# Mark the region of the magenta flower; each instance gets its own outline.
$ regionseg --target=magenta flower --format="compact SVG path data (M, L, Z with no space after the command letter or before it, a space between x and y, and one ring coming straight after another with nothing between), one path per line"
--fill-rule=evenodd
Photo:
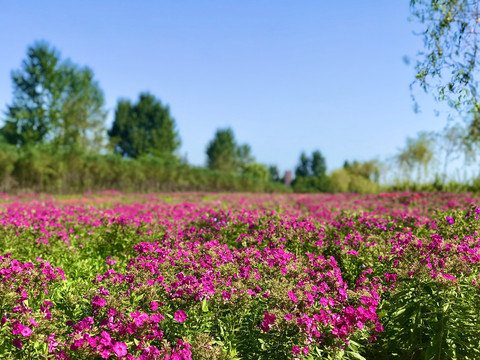
M447 215L446 220L450 225L451 225L455 223L455 221L452 217L448 217Z
M158 303L156 301L152 301L150 304L150 308L152 311L156 311L158 308Z
M269 314L268 311L265 311L264 314L264 319L263 319L261 327L264 332L268 332L272 327L276 319L276 316L273 314Z
M175 320L182 323L187 319L187 315L186 314L183 310L178 310L180 311L175 312L174 316L174 320Z
M32 334L32 330L29 328L24 326L21 331L22 332L20 332L22 336L27 337L28 337Z
M292 301L296 303L298 302L298 298L297 297L293 292L294 291L289 291L287 294Z
M21 349L23 346L22 342L18 339L13 339L13 344L16 348Z
M98 296L95 296L92 300L92 304L100 307L104 307L106 304L106 300Z
M116 342L113 346L113 351L118 357L122 357L127 355L127 345L124 343L120 342Z

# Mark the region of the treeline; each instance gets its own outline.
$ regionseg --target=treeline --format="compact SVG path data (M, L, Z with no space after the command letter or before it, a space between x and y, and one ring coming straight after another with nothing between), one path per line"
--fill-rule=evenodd
M294 180L291 173L281 174L276 166L268 166L256 162L249 145L237 143L232 128L218 129L206 147L207 167L191 166L177 154L182 140L168 106L150 93L140 93L137 100L120 99L115 107L114 120L109 130L105 128L106 112L103 92L90 69L61 58L60 53L46 42L38 42L28 48L26 56L19 69L12 71L13 99L7 110L0 132L0 192L26 191L66 193L112 189L124 191L200 191L317 192L349 191L370 192L376 186L367 175L359 180L354 170L327 176L325 159L319 151L314 152L311 159L302 153Z
M302 153L294 173L281 174L275 165L267 166L256 162L249 144L239 144L230 128L218 129L206 147L206 167L188 165L188 159L179 157L181 138L169 108L151 93L140 93L137 100L121 99L116 103L113 124L107 130L105 123L107 114L103 92L90 69L61 58L60 53L46 42L39 42L27 48L27 54L19 69L12 71L13 101L7 107L0 129L0 192L28 191L69 193L111 189L123 191L240 191L269 192L342 192L373 193L380 191L405 190L429 186L434 189L473 189L477 185L447 181L447 163L460 152L468 159L474 158L472 143L459 127L450 128L435 139L442 139L442 151L434 149L431 135L420 134L419 139L407 139L407 146L387 164L375 160L364 162L345 162L343 167L327 174L326 160L318 149L309 155ZM422 181L435 155L440 153L445 155L444 171L429 182ZM389 173L394 179L389 186L380 186L382 175L385 179ZM416 181L411 178L416 173Z
M157 157L143 156L136 159L128 159L116 154L110 154L88 153L74 148L60 152L47 147L27 147L17 148L13 146L2 144L0 148L0 192L30 191L37 192L64 193L76 193L88 191L113 190L143 192L198 191L289 192L289 188L280 183L266 181L244 174L229 173L202 167L188 166L175 161L169 162Z
M113 124L109 130L105 128L106 113L103 92L89 67L81 67L68 60L62 59L58 51L45 42L38 42L28 48L26 57L21 64L21 68L12 72L13 102L7 107L6 116L0 131L0 190L4 192L18 191L79 192L90 190L118 189L124 191L242 191L283 192L292 190L279 182L271 181L269 172L266 166L256 163L248 145L237 145L231 129L218 130L207 149L208 167L189 166L178 154L181 140L169 108L153 95L149 93L140 93L137 103L123 98L117 102Z

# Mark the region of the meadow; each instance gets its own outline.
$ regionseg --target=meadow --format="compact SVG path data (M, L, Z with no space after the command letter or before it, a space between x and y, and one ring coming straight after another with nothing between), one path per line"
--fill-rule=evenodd
M211 193L129 194L109 191L66 197L37 194L0 195L0 359L162 359L169 360L232 359L480 359L480 274L479 197L468 193L389 193L374 195L336 194L215 194Z

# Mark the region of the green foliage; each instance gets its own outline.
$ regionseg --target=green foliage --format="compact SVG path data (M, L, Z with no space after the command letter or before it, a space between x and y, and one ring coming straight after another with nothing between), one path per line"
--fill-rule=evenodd
M119 100L115 113L115 118L111 128L108 133L115 152L127 157L136 158L142 155L151 155L163 157L172 157L180 145L180 139L178 133L175 128L175 120L171 117L169 107L163 106L160 100L156 99L153 95L146 93L141 93L139 97L138 103L132 105L129 100Z
M277 166L275 165L270 165L268 168L268 169L270 176L270 180L274 182L282 182L282 179L280 175L280 172Z
M58 51L44 42L38 42L28 48L27 57L22 63L21 69L12 72L12 79L14 92L13 103L8 106L6 123L1 131L8 143L19 146L30 146L50 144L59 149L75 146L85 149L93 149L98 150L102 145L102 132L106 113L104 109L104 98L103 93L98 84L94 79L92 70L87 67L80 67L68 60L62 60Z
M420 132L417 138L407 138L405 148L401 149L399 153L395 156L395 160L399 167L403 172L404 176L409 179L411 174L416 170L417 174L417 181L419 184L422 178L422 174L427 175L429 166L434 156L433 141L431 135L425 132Z
M332 185L329 177L325 175L321 176L296 177L292 184L294 192L303 193L328 192L332 192Z
M299 160L299 164L296 169L295 172L295 177L307 177L311 175L310 168L310 160L307 155L303 152L302 153Z
M324 157L319 150L313 152L311 157L308 157L303 151L301 154L298 165L295 171L295 177L321 177L325 175L327 169L326 165L326 161Z
M338 169L332 172L330 176L331 187L333 192L343 192L366 193L377 193L381 189L379 185L371 180L367 177L354 172L352 172L344 168Z
M74 193L89 191L108 190L147 192L180 191L241 191L264 192L290 192L289 188L280 183L270 181L268 171L264 165L254 163L245 165L243 173L229 173L181 164L176 158L143 155L136 159L123 158L120 154L108 154L104 155L93 152L85 152L75 147L59 151L50 145L32 147L26 146L20 148L0 142L0 191L7 192L29 191L33 192Z
M16 147L12 145L0 141L0 187L1 191L6 191L10 187L13 180L11 176L14 170L16 162L18 158L18 152Z
M320 151L316 150L312 154L311 158L307 156L303 151L300 157L299 163L295 171L295 178L292 185L295 192L309 193L312 192L328 192L332 191L330 180L326 173L326 161Z
M320 151L317 150L312 153L311 164L311 172L313 176L320 177L325 175L327 169L326 165L326 161L323 155L322 155Z
M217 129L213 139L209 143L206 150L207 158L207 165L210 170L219 170L225 172L237 172L242 169L242 167L254 161L251 153L251 149L248 144L238 145L235 139L233 131L230 127L225 129Z
M269 181L270 177L270 173L266 166L262 164L256 163L248 163L243 166L241 171L242 175L256 179L266 182Z
M437 100L445 101L451 106L460 110L473 110L478 102L475 74L477 67L477 61L479 41L478 36L478 1L456 0L431 1L426 0L410 0L412 16L422 25L419 32L423 37L424 49L418 53L417 60L415 67L416 73L415 83L424 90L432 93Z

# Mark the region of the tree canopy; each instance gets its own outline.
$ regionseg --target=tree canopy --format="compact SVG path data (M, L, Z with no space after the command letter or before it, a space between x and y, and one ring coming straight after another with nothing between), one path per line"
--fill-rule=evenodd
M422 25L421 33L424 43L424 50L418 53L415 67L416 71L415 83L425 90L432 93L436 99L445 101L451 106L461 111L473 111L478 113L480 109L476 77L478 68L479 44L478 34L480 21L479 5L480 1L476 0L410 0L412 16Z
M295 173L295 177L321 177L325 175L327 169L326 165L326 161L324 157L319 150L313 152L311 157L308 157L303 151L300 156L299 163L296 168Z
M232 128L226 128L224 129L217 129L213 139L209 143L206 150L207 158L207 166L213 170L219 170L227 172L237 172L241 170L243 166L253 162L254 160L251 154L251 147L247 144L238 145L236 141Z
M99 149L102 144L102 135L106 113L104 109L104 97L103 93L94 77L92 70L87 67L80 67L69 60L62 60L60 53L46 42L38 42L27 48L27 57L23 61L20 69L12 71L11 76L13 84L13 102L7 108L5 125L0 131L8 143L18 146L51 144L58 148L77 146L84 149Z
M173 155L180 145L180 138L176 128L175 120L170 114L169 107L164 105L150 93L140 93L138 103L133 104L128 100L119 100L116 107L114 120L111 129L107 132L114 147L114 151L126 157L134 158L144 155L169 156Z

